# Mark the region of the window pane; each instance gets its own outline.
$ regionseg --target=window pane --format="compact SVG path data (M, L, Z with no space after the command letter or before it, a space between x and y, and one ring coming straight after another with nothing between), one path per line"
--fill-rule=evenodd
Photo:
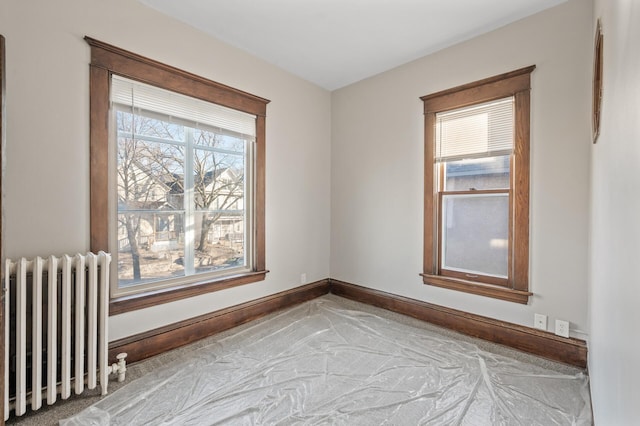
M224 212L213 212L209 213L199 212L195 214L195 245L196 249L195 262L195 272L199 273L245 266L245 254L244 216L242 211L230 211Z
M143 113L139 111L134 112L132 107L127 108L119 106L116 112L118 135L120 137L136 138L137 139L146 137L163 139L169 141L177 141L184 142L184 126L180 124L174 123L154 117L152 112L147 111Z
M182 213L176 212L160 212L130 213L118 213L118 275L120 288L152 281L184 275L183 259L184 255L184 217Z
M245 266L245 227L246 219L244 207L245 173L244 140L207 132L199 132L200 146L205 145L211 149L194 149L194 200L195 204L194 241L195 254L194 259L196 273Z
M117 110L116 123L118 129L117 174L118 202L118 269L119 287L127 287L153 281L184 275L184 147L170 143L156 142L151 140L180 140L185 128L160 120L136 115Z
M245 145L245 139L240 137L236 137L223 133L200 129L194 129L194 143L200 146L204 146L241 155L244 153Z
M443 195L442 243L442 257L441 264L442 268L475 274L489 275L506 278L508 274L508 247L509 199L507 194L480 194L476 195Z
M492 189L508 189L510 186L510 155L454 161L444 163L445 174L444 191L462 191Z
M119 138L117 160L118 210L152 210L164 208L183 209L184 187L183 181L184 169L184 147L160 143L147 142L125 138Z

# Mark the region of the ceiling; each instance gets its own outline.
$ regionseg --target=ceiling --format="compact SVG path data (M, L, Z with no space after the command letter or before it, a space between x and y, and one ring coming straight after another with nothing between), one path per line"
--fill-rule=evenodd
M195 27L225 42L248 52L328 90L336 89L390 69L561 3L567 0L180 0L139 0L146 5Z

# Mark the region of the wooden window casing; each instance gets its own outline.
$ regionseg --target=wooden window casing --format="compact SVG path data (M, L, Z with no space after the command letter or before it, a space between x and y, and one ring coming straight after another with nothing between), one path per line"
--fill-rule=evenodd
M424 221L423 280L425 284L486 296L518 303L526 304L532 294L529 290L529 199L530 159L530 76L535 66L524 68L439 92L421 97L424 105L425 124ZM442 188L438 186L442 180L438 175L441 169L436 160L436 114L442 112L509 97L514 96L514 144L510 159L509 216L508 264L508 277L504 279L470 278L468 274L461 274L451 271L443 271L440 266L441 237L440 232Z
M109 251L109 208L109 168L114 166L109 163L109 109L111 76L114 74L189 96L248 113L256 116L256 145L253 196L254 209L253 246L253 267L250 272L202 282L183 284L166 289L152 290L144 293L129 295L111 299L110 308L111 315L148 307L235 286L264 280L267 272L265 265L265 119L268 100L215 82L96 40L89 37L84 38L91 48L90 82L90 246L92 251Z

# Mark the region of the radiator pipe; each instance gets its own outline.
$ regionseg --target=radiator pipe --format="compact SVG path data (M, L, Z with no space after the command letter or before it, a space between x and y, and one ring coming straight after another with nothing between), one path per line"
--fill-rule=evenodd
M118 374L118 382L122 382L125 380L126 368L126 361L127 353L119 353L116 357L118 361L110 366L108 367L109 374Z

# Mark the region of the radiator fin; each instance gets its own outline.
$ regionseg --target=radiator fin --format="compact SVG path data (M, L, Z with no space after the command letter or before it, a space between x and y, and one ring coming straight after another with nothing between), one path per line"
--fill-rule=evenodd
M7 260L5 266L5 304L1 307L5 313L5 359L6 373L4 378L5 396L5 421L10 417L10 398L14 395L13 407L16 417L26 413L28 401L33 411L42 407L44 394L48 405L54 404L58 397L68 399L72 392L82 394L86 388L93 389L99 384L103 395L107 393L109 371L108 358L108 287L111 256L104 252L82 255L27 259Z

